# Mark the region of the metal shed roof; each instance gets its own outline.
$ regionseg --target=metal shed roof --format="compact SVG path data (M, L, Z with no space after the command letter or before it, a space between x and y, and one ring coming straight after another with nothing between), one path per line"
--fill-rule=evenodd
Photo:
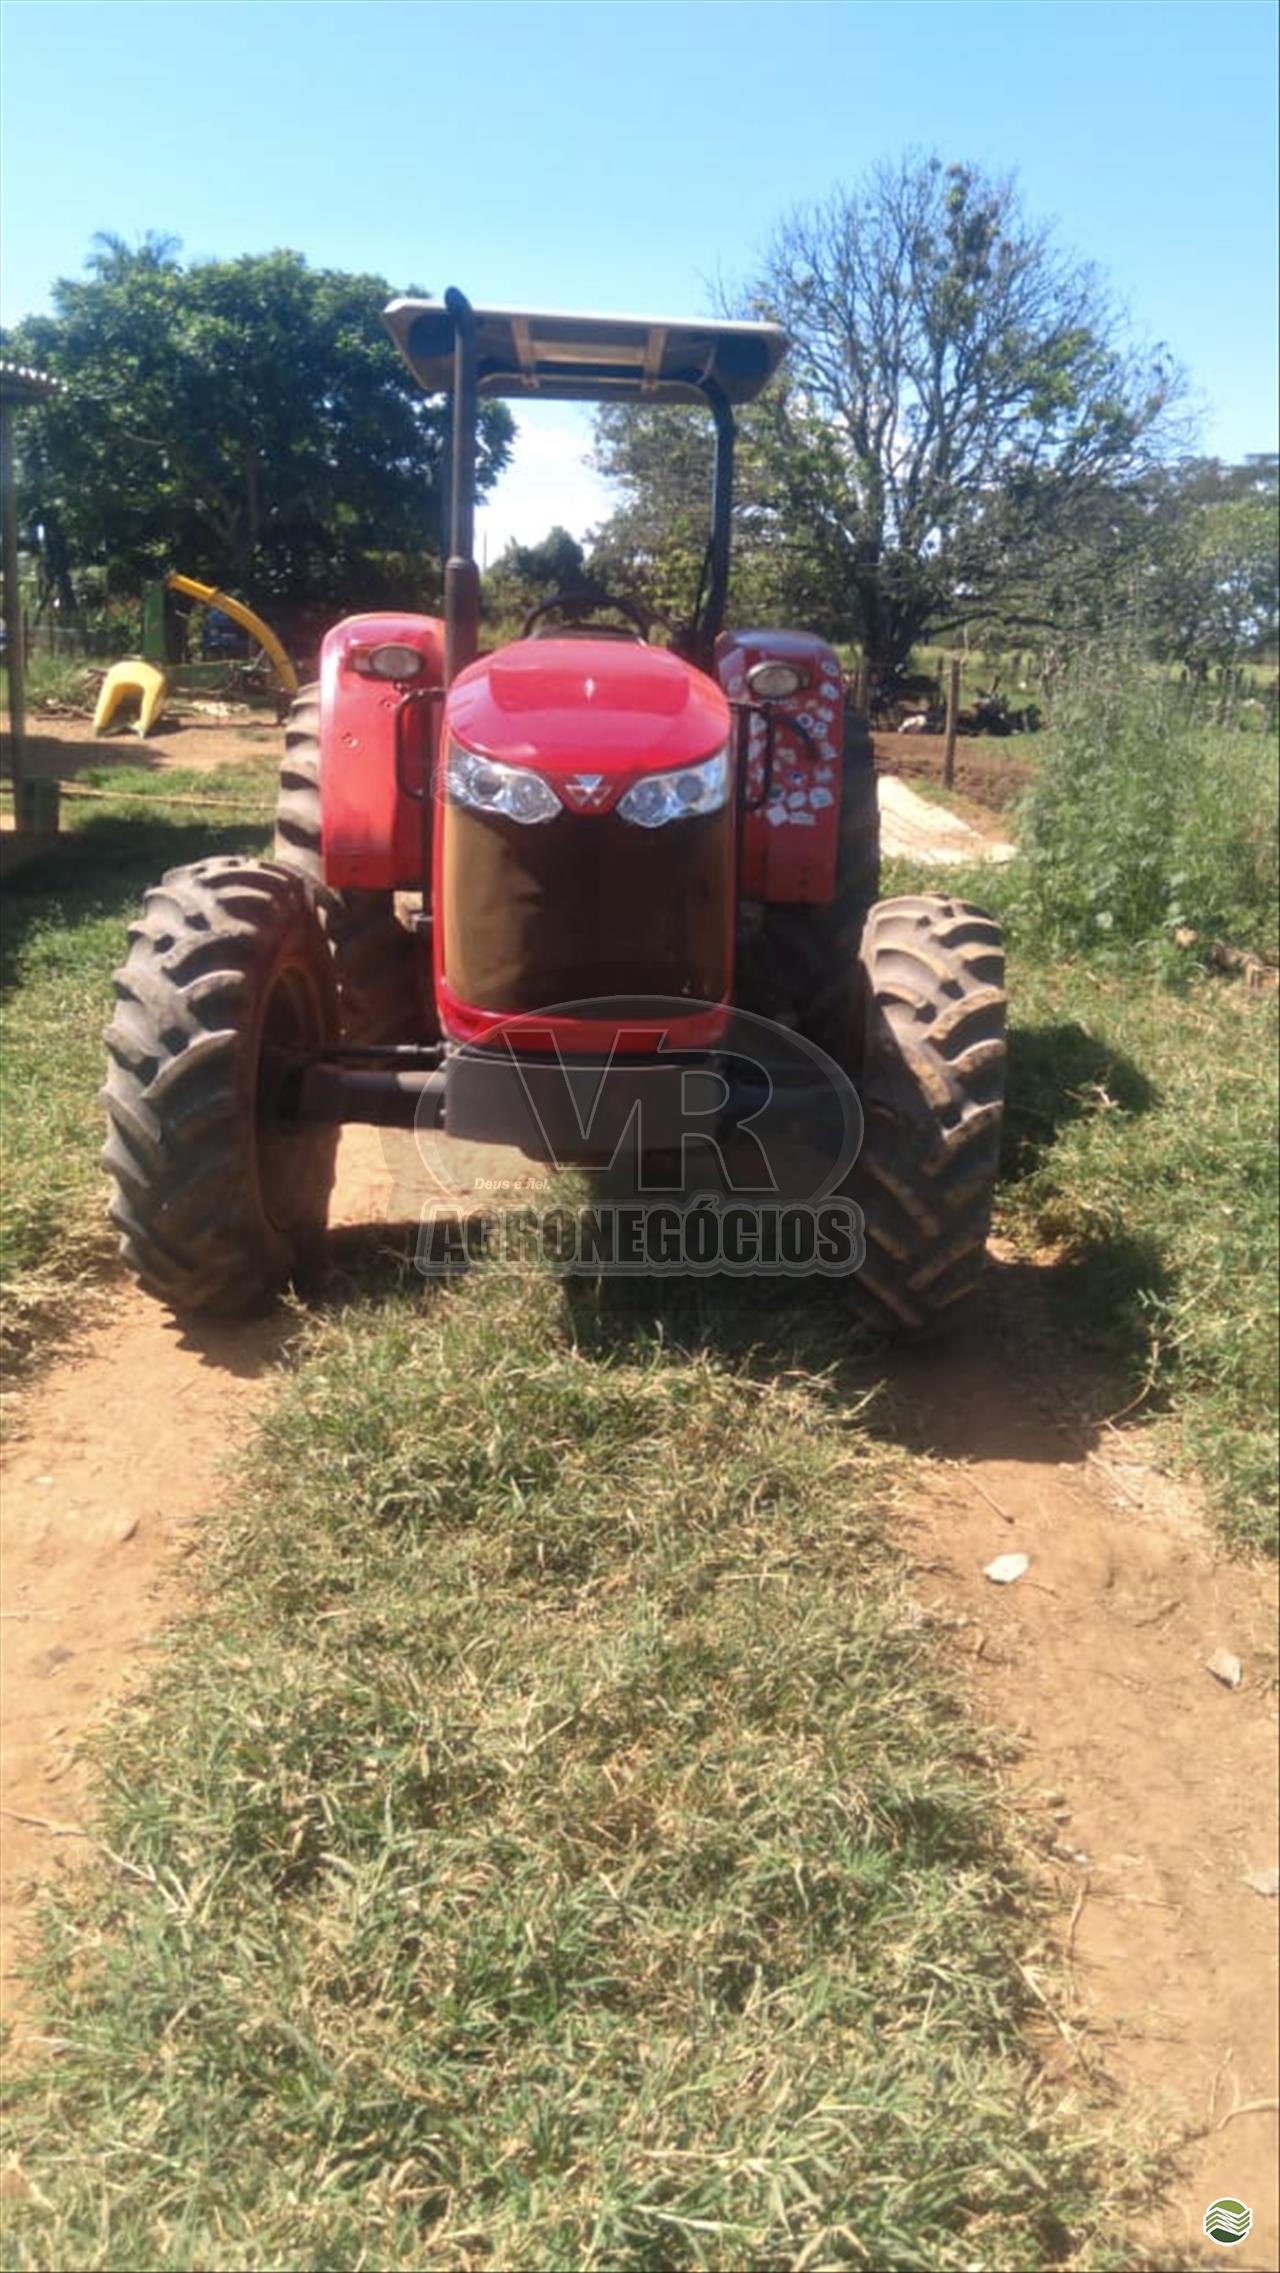
M0 359L0 404L17 406L45 400L68 392L65 382L51 375L8 359Z
M731 402L744 403L758 395L780 362L789 342L780 328L767 324L495 308L476 309L478 389L481 394L536 399L703 401L702 384L713 381ZM384 310L384 321L410 369L428 393L446 392L452 383L454 328L451 314L441 302L398 297Z

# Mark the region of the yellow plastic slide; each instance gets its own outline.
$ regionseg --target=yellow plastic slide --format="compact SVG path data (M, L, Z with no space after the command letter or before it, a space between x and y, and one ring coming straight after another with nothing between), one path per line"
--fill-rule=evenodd
M156 666L140 659L128 659L112 666L106 675L95 707L92 731L95 736L107 732L124 704L136 696L138 700L138 714L133 730L144 737L153 729L162 711L168 690L168 684L164 672Z
M95 709L92 729L95 736L107 732L124 704L136 695L139 708L134 730L144 738L158 722L169 689L165 673L158 665L133 657L111 667L103 683ZM291 698L297 691L299 682L293 664L276 635L250 608L226 593L175 571L166 577L167 587L219 610L240 624L267 654L283 692Z

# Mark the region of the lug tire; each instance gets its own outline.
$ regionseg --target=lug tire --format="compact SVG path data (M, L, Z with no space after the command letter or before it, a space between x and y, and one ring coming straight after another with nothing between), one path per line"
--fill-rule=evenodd
M426 972L426 951L399 920L391 892L326 889L322 860L318 685L310 684L293 700L286 724L285 753L280 776L273 859L306 879L315 889L333 959L340 1006L341 1039L352 1044L396 1044L433 1038L436 1029Z
M115 976L116 1008L107 1034L108 1074L102 1095L109 1125L103 1160L113 1185L110 1209L126 1264L144 1288L176 1311L239 1315L261 1308L307 1265L323 1236L335 1164L337 1129L273 1127L263 1046L317 1052L336 1043L338 1014L331 963L310 891L301 879L259 861L225 858L170 871L146 897L140 920L130 927L129 957Z
M863 1144L848 1187L865 1215L866 1262L851 1284L859 1305L883 1328L917 1336L950 1326L980 1281L998 1171L1006 1062L1004 960L1001 929L983 910L955 898L914 896L881 901L867 916L859 956L855 1035L850 1052L864 1116Z

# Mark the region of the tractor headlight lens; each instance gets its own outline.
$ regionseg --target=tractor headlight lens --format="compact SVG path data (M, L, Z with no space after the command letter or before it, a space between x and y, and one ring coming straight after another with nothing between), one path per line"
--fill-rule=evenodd
M479 813L502 816L524 824L548 822L563 810L560 799L540 774L521 768L504 765L469 751L451 741L446 764L445 794L451 801Z
M805 682L805 674L794 665L783 662L766 660L755 665L747 672L747 683L752 695L759 699L785 699L797 693Z
M385 643L380 645L358 647L349 651L346 658L349 667L363 675L394 682L412 680L422 676L426 669L426 658L418 649L402 643Z
M647 776L631 786L617 803L618 815L639 826L651 829L681 818L707 815L721 809L727 801L729 790L729 755L727 746L694 767Z

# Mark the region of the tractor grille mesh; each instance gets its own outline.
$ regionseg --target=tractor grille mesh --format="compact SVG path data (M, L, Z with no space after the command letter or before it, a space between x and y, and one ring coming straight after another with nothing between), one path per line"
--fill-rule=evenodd
M450 804L443 809L441 910L445 975L456 996L473 1009L514 1015L598 997L663 996L718 1002L728 994L731 977L729 913L732 837L730 811L646 831L615 817L563 815L535 827L473 814Z

